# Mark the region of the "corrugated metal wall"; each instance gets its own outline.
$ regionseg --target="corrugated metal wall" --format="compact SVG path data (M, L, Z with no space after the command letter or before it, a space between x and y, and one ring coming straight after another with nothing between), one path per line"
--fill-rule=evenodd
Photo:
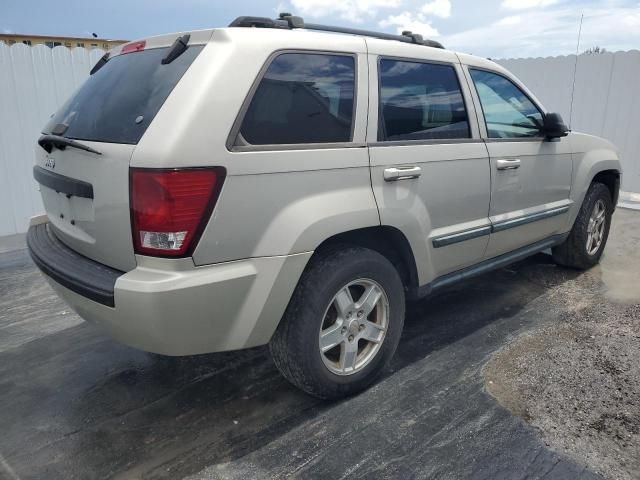
M27 231L29 217L43 211L37 186L32 176L36 143L40 130L55 111L82 83L97 60L105 53L101 50L88 50L81 48L56 47L51 49L43 45L32 47L21 44L9 46L0 42L0 236Z
M33 47L17 44L10 46L0 43L0 236L26 231L29 217L42 211L41 201L32 174L35 147L40 130L48 118L81 84L96 61L105 53L101 50L69 49L62 47L51 49L42 45ZM573 110L573 129L605 137L613 141L621 150L625 172L623 187L627 191L640 193L640 70L640 51L579 56ZM569 121L575 56L566 57L500 60L499 62L520 77L536 94L547 108L559 112Z
M624 170L622 189L629 193L640 194L640 51L635 51L584 55L579 55L576 66L576 55L548 58L508 59L496 61L516 75L534 92L547 109L560 113L567 123L571 120L571 128L576 131L597 135L612 141L619 148ZM571 113L571 91L576 67L574 101Z

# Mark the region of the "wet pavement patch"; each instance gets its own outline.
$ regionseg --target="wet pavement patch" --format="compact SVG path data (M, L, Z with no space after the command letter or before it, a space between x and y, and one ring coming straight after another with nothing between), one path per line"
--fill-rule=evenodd
M556 267L544 253L513 266L455 286L421 302L409 305L405 331L391 368L377 385L356 397L337 402L321 402L296 390L280 377L265 348L202 356L170 358L140 352L116 343L79 319L53 294L24 253L0 254L0 479L9 469L21 478L292 478L600 478L587 463L555 446L547 446L539 430L497 402L484 388L483 367L493 354L521 335L561 319L565 309L549 300L558 288L579 284L581 274Z
M607 478L628 480L640 478L640 255L636 252L640 241L640 225L635 226L635 238L630 225L625 225L625 235L620 227L607 248L607 256L600 267L585 273L572 282L560 284L547 297L550 307L558 310L557 320L522 334L496 354L485 367L484 375L488 391L507 408L541 430L546 442L557 450L565 452ZM636 245L632 250L620 244Z

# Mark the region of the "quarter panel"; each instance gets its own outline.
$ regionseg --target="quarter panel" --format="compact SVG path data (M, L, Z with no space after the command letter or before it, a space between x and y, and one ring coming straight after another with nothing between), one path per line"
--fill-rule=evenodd
M330 236L349 230L379 225L379 218L370 183L369 167L317 170L258 175L248 175L228 177L213 215L194 253L194 262L198 265L220 262L240 258L281 255L311 251ZM366 160L366 149L349 149L350 155L358 155ZM345 155L344 151L333 154Z

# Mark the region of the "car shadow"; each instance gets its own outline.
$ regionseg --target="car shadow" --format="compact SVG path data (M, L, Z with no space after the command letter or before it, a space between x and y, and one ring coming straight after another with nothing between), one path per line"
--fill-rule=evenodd
M0 449L18 474L28 477L109 477L119 474L124 477L175 478L198 471L205 466L237 459L270 442L340 402L323 402L302 393L283 379L273 364L266 347L234 352L186 357L167 357L140 352L118 344L85 323L31 342L11 352L0 355L0 422L4 427ZM458 284L420 301L408 304L404 332L387 376L502 319L513 317L530 302L551 288L577 276L577 272L556 267L548 255L539 254L517 264Z

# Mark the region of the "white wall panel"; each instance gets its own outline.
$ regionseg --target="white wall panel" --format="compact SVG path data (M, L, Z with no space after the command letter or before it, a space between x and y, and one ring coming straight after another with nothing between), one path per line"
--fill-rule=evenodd
M31 47L21 44L9 46L0 42L0 236L26 231L29 218L43 210L37 186L32 176L34 154L41 129L49 118L86 79L91 68L105 52L98 49L90 51L82 48L68 49L62 46L51 49L43 45Z

